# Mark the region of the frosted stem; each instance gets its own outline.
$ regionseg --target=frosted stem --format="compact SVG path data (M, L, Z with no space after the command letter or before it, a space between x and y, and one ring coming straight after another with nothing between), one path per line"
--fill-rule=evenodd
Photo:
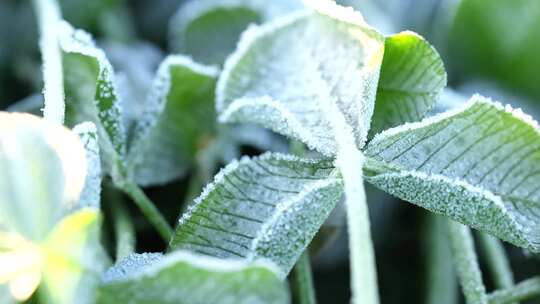
M34 7L38 22L40 34L40 47L43 63L43 72L44 88L43 92L45 105L43 110L44 112L44 118L60 123L64 121L65 102L64 95L64 84L61 52L59 44L57 27L61 19L60 9L56 0L33 0Z
M488 304L488 299L485 287L482 280L482 274L479 266L472 236L470 229L466 226L452 220L448 220L448 229L454 262L466 301L469 304Z
M540 296L540 275L523 281L512 287L506 289L500 290L494 292L489 295L489 304L506 304L521 301L527 300L532 298Z
M364 161L364 156L355 146L340 152L337 158L337 163L344 178L349 236L352 300L352 304L374 304L379 303L378 289L376 268L373 245L371 238L369 217L362 173L362 169Z
M496 288L507 288L514 285L514 280L512 271L503 246L500 240L486 233L480 232L478 235L480 244L483 248L482 252L486 259L488 267L492 273L493 280Z

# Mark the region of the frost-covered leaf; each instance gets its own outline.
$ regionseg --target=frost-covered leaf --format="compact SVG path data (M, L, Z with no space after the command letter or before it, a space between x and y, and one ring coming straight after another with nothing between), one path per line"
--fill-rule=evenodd
M277 276L272 265L264 262L249 263L244 261L225 260L202 256L183 251L178 251L161 257L147 254L139 255L132 255L118 265L112 268L108 273L120 272L120 274L106 275L100 289L98 303L105 304L119 303L204 304L209 303L232 304L275 304L288 303L288 292L286 286ZM135 271L125 272L127 268ZM137 264L137 269L133 268Z
M172 20L170 26L170 46L173 51L191 55L198 61L210 64L221 64L229 54L233 52L241 33L252 23L264 22L281 15L303 8L302 2L298 0L276 0L272 1L256 0L191 0L182 5Z
M41 240L50 230L66 209L77 201L84 184L86 168L85 153L84 148L77 136L66 128L29 114L11 113L0 112L0 229L5 229L18 233L31 240Z
M383 37L364 22L362 16L351 9L341 7L330 1L305 1L310 5L311 10L282 17L259 27L252 26L243 34L236 51L227 60L217 88L217 108L222 122L246 122L257 123L274 131L301 141L310 147L328 156L336 155L337 148L334 124L348 125L358 147L362 147L365 142L374 106L375 94L384 47Z
M101 185L101 162L100 160L97 129L94 123L88 122L84 122L74 127L73 130L80 138L84 145L86 154L86 162L87 172L84 186L78 202L74 208L77 209L85 207L93 207L99 209L100 205Z
M147 99L147 95L151 88L155 73L160 63L163 59L163 55L160 49L156 46L150 43L139 41L133 43L127 44L112 41L108 41L103 44L104 50L108 58L115 69L116 79L124 123L129 143L132 130L137 120L142 116Z
M87 121L91 121L97 126L102 158L105 165L104 171L114 176L122 175L122 163L125 153L125 134L122 119L121 110L114 81L114 71L102 50L96 47L90 35L83 31L73 29L68 23L62 23L59 27L59 38L62 51L65 87L66 105L66 123L71 126Z
M157 262L162 259L163 255L162 253L144 253L142 254L132 253L110 268L103 274L102 279L105 282L117 281L122 279L128 276L133 276L143 271L145 267Z
M231 163L216 176L214 182L206 187L203 193L180 219L175 235L170 244L171 250L183 249L222 258L244 258L249 261L261 258L270 260L279 266L281 276L287 274L342 196L343 187L341 179L335 176L332 162L325 160L307 160L285 155L268 153L259 157L247 158Z
M100 243L100 225L101 221L99 212L94 208L85 208L64 218L51 232L41 247L45 261L43 271L43 285L44 293L50 303L68 304L73 303L94 303L95 295L95 290L98 286L102 271L104 271L106 264L104 253Z
M440 93L446 85L446 73L441 58L433 47L420 36L412 32L404 32L388 37L385 42L385 48L377 92L376 102L370 129L371 136L391 127L395 127L404 123L417 121L423 118L434 106Z
M215 83L217 76L217 69L197 64L187 57L177 55L168 57L161 65L157 74L146 108L135 129L132 147L129 152L129 165L135 180L139 184L144 185L163 184L185 173L186 169L191 165L198 147L205 143L200 141L210 137L214 132L214 125L215 113L213 105Z
M540 252L540 193L537 178L540 171L540 136L537 123L520 111L505 107L477 95L461 108L432 117L418 123L414 123L388 130L376 136L369 145L365 152L369 159L365 169L366 179L385 191L439 214L443 214L471 227L488 232L516 245Z

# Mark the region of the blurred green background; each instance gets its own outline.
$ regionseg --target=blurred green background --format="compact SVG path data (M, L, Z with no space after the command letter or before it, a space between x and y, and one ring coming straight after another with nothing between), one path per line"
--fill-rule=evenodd
M534 117L540 118L540 0L342 0L342 4L352 6L361 11L369 23L384 33L388 34L410 29L426 37L442 55L449 77L449 87L444 93L436 110L441 111L461 103L474 93L479 93L523 109ZM171 18L185 0L60 0L64 18L77 27L92 32L122 78L132 82L134 89L125 95L131 98L142 98L161 59L171 51L169 28ZM426 303L430 272L445 271L449 265L429 266L430 237L445 238L444 232L437 230L430 215L422 209L398 201L370 187L368 195L376 251L381 299L382 303ZM4 109L22 100L38 100L42 85L36 21L29 0L0 0L0 107ZM350 296L349 292L346 230L343 226L343 211L338 208L324 231L336 238L312 259L319 303L348 303ZM171 223L176 220L179 204L183 202L187 191L189 176L169 185L147 189L148 194L156 201ZM513 246L507 246L517 282L540 272L537 258ZM138 232L138 251L161 251L165 246L135 210L131 210ZM242 148L242 153L252 155L261 153L257 148L247 146ZM492 289L492 283L486 275L488 290ZM456 302L463 301L455 290ZM234 17L227 22L239 22Z

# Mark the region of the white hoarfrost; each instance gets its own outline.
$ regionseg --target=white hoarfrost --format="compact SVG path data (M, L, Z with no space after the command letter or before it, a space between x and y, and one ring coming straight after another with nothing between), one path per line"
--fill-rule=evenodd
M292 138L301 141L324 155L337 158L336 164L343 176L350 231L353 303L378 303L377 284L373 250L369 230L369 222L361 169L364 159L360 150L366 142L375 103L375 98L384 49L384 38L367 24L359 13L340 6L331 1L305 1L305 5L309 10L277 19L261 26L253 26L244 32L235 52L226 60L224 71L218 81L216 107L222 122L237 123L255 123Z
M110 164L116 163L116 161L108 158L123 157L125 150L126 135L122 118L121 102L118 97L114 71L104 52L96 46L90 34L82 30L75 29L66 22L62 22L59 27L59 39L61 48L65 57L72 55L81 55L97 64L97 72L87 65L83 67L78 65L71 67L74 61L70 60L64 68L65 73L70 77L66 78L66 92L70 91L73 96L67 101L73 104L68 106L76 107L75 118L70 118L76 120L91 121L95 123L98 129L101 143L107 143L102 146L107 157L104 161ZM87 76L95 77L95 83L87 83L93 79ZM82 98L88 98L88 100L78 100ZM89 97L90 92L95 93ZM78 58L74 60L85 60ZM84 91L84 95L79 93Z
M206 119L213 119L211 111L212 94L212 90L219 71L217 67L202 65L195 62L189 57L178 55L170 55L161 64L154 79L143 113L133 129L133 135L130 143L131 149L128 156L128 166L130 173L138 184L146 186L166 183L182 175L191 165L194 158L192 142L197 142L209 128L213 122ZM202 121L196 121L199 116Z
M60 9L56 1L50 0L34 0L35 11L38 17L38 22L40 33L40 47L43 60L43 73L44 87L43 91L44 99L44 118L60 123L64 123L65 110L64 81L62 69L62 59L59 47L57 27L58 27L61 19L61 14Z
M365 150L370 160L366 165L367 179L388 192L439 214L443 214L472 227L489 232L505 240L534 251L540 251L540 239L538 219L540 208L539 188L536 181L540 166L537 160L540 156L540 135L537 122L521 111L490 100L476 94L463 106L416 123L412 123L385 131L377 135Z
M288 155L267 153L257 158L245 158L233 162L217 174L214 181L206 187L201 195L181 218L176 233L170 245L171 249L185 249L222 258L242 258L252 261L262 257L271 261L279 267L279 273L282 278L288 273L342 195L342 182L335 175L331 160L307 160Z
M87 207L100 208L101 184L101 166L100 151L98 141L97 129L94 123L90 122L85 122L75 126L73 130L80 138L85 148L87 169L86 177L84 187L78 202L75 206L76 209Z
M164 255L152 253L140 254L133 254L106 272L100 294L100 302L167 303L212 303L235 304L282 304L289 303L288 294L284 284L275 274L276 267L272 263L262 260L253 261L222 259L200 255L186 251L177 251Z
M360 19L352 17L359 15L348 9L330 4L313 5L314 9L291 14L260 26L252 26L243 33L236 51L227 59L223 72L218 81L216 93L216 107L222 122L250 122L260 124L277 132L302 141L327 156L335 155L337 147L331 125L329 114L323 110L323 103L330 99L337 108L354 134L356 146L362 147L366 139L374 104L374 98L384 46L382 36L374 31Z

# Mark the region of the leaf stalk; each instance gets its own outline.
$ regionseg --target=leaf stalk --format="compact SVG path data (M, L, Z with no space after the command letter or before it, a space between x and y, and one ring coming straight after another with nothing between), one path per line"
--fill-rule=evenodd
M167 221L153 203L139 187L139 186L134 183L130 181L122 181L124 182L117 183L117 187L123 191L132 198L135 203L141 211L149 221L156 229L164 241L168 243L171 239L173 232L173 230Z
M43 74L44 88L43 92L45 105L43 110L44 118L63 124L65 112L65 101L62 56L58 39L58 25L62 19L59 6L56 0L33 0L33 4L38 23L40 35L40 42L39 42L43 63Z
M297 262L294 268L293 273L293 279L294 287L293 291L296 299L296 303L301 304L316 304L316 300L313 283L312 273L309 256L309 249L306 249Z
M453 257L458 277L460 281L467 304L488 304L488 299L485 287L482 280L482 274L480 269L471 231L468 227L460 223L448 219L448 230Z
M525 280L511 287L493 292L494 293L489 294L489 304L505 304L531 299L531 298L540 296L540 276L536 276Z

